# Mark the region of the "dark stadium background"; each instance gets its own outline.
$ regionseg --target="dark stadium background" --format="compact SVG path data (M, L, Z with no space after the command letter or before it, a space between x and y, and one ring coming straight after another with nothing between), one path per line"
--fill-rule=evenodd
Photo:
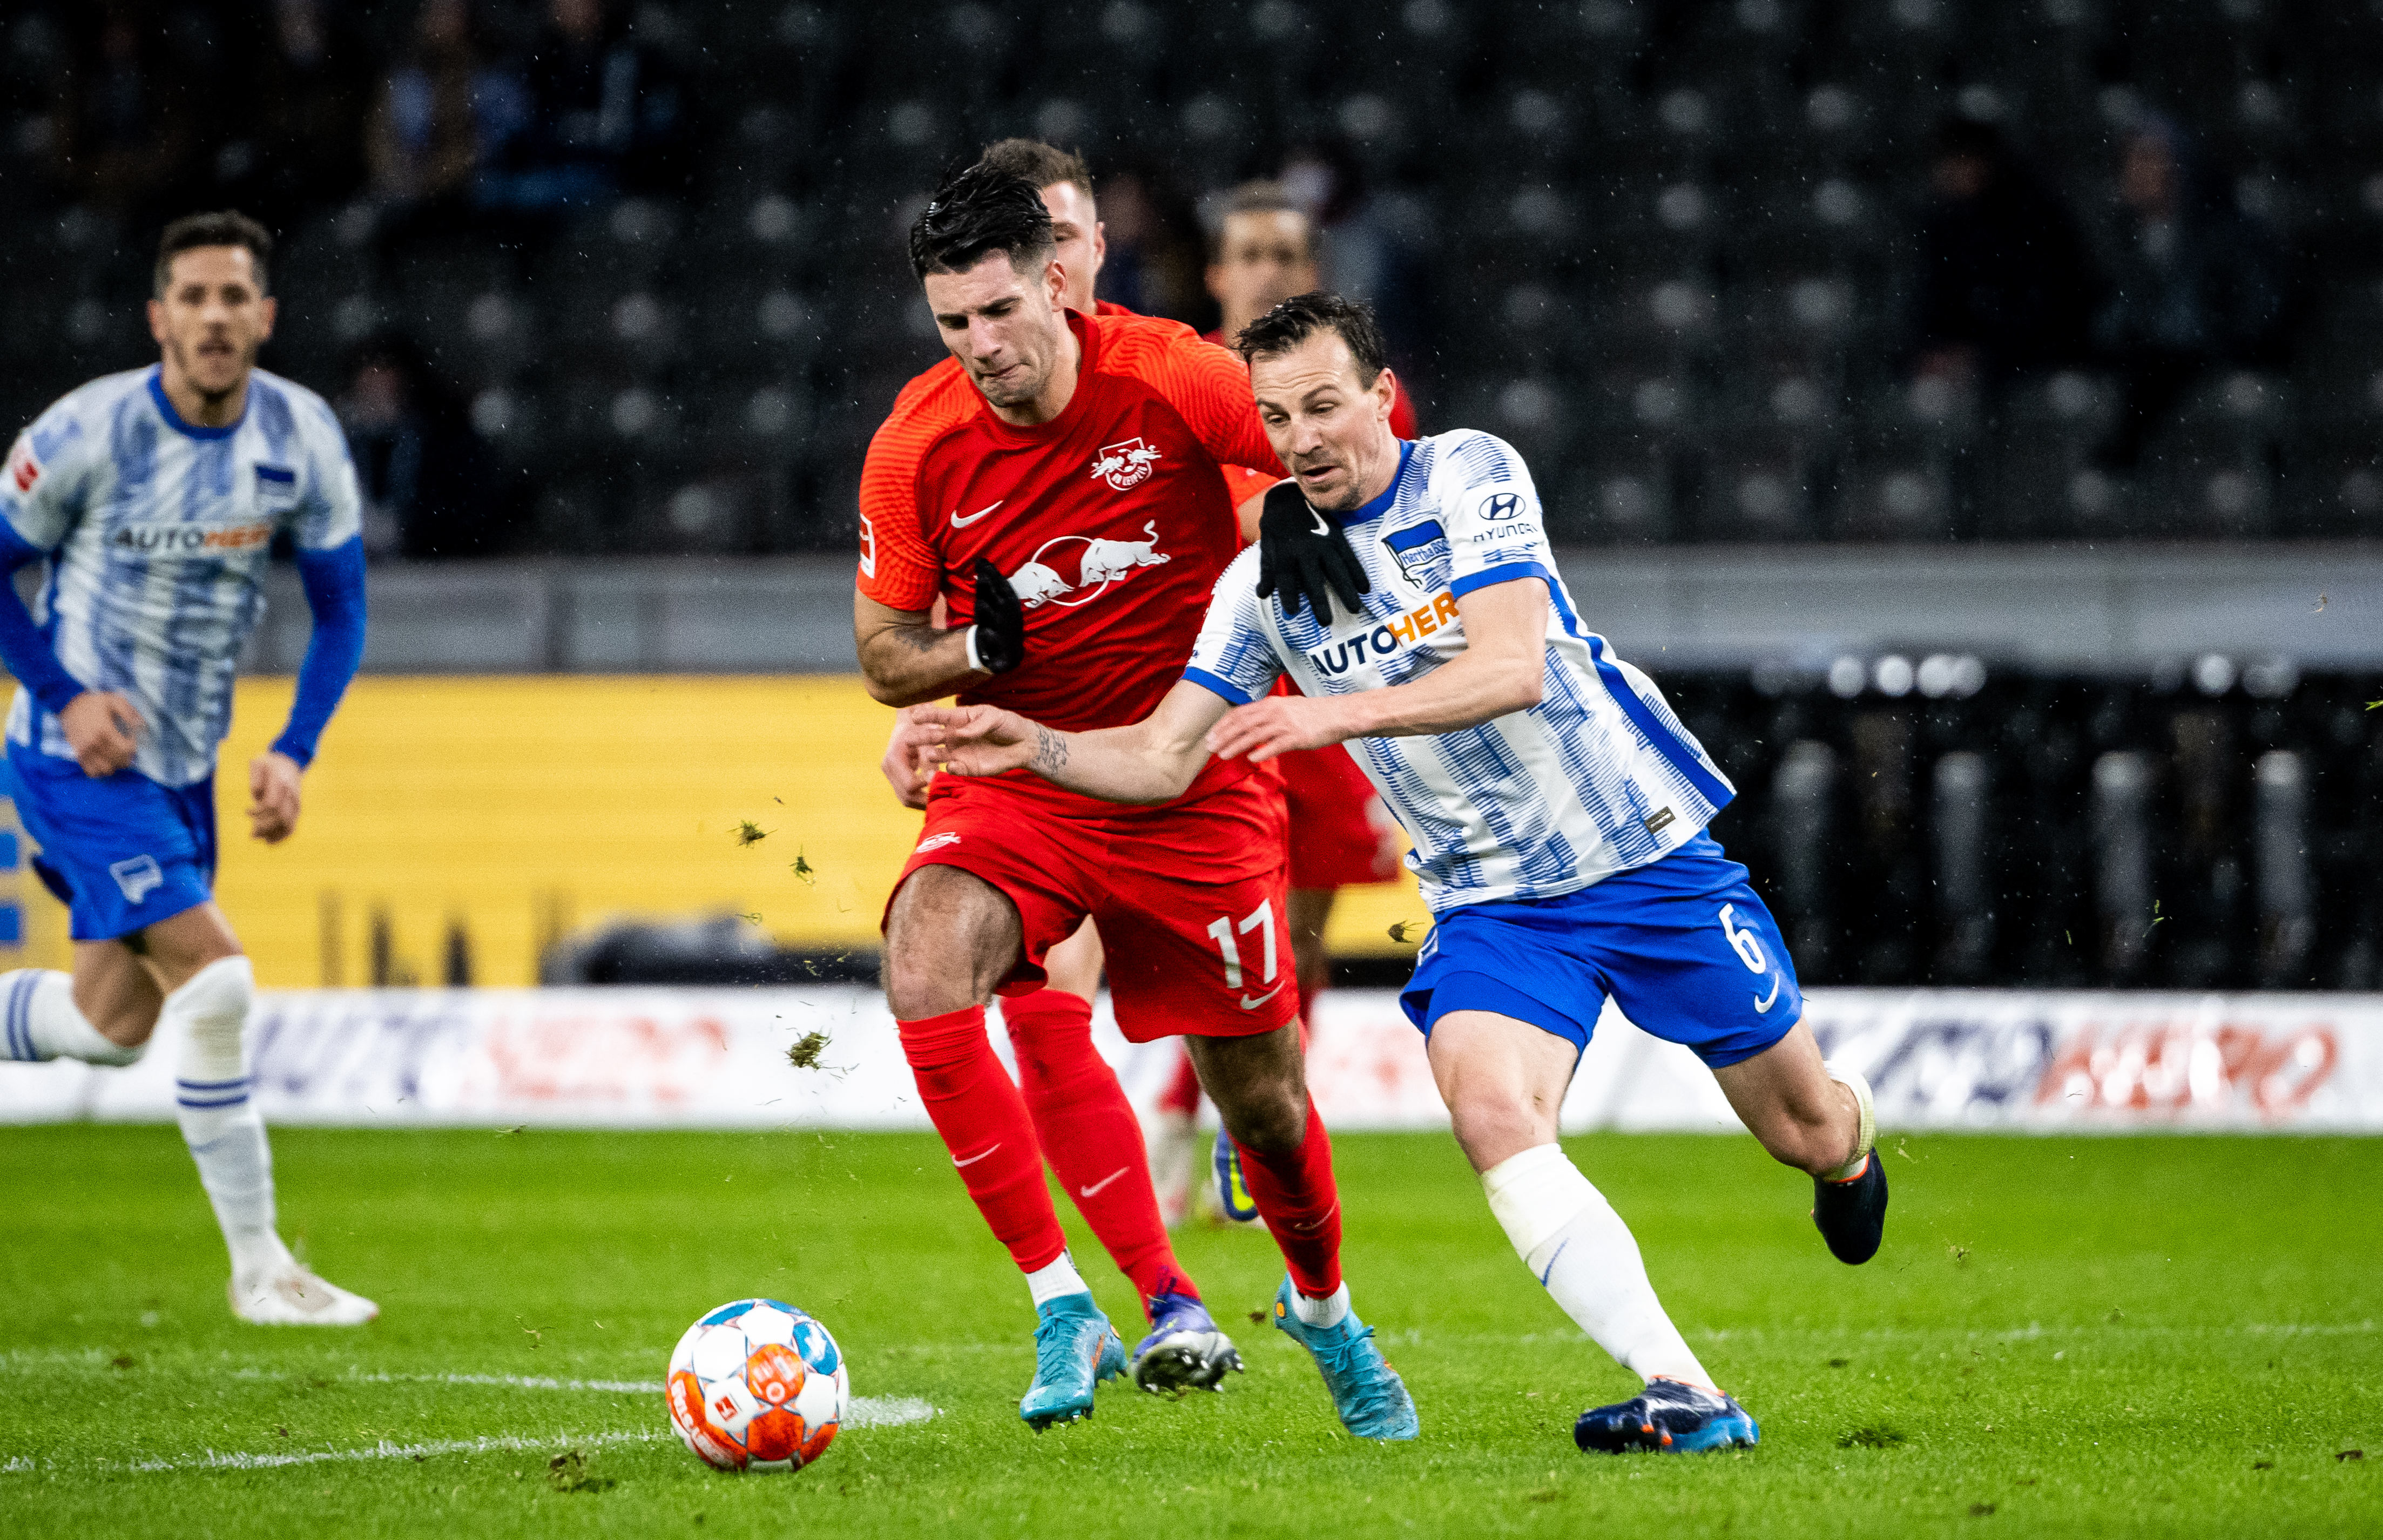
M1615 624L1745 793L1725 832L1757 869L1812 982L2377 988L2383 920L2383 8L2363 3L1843 0L1004 5L615 4L16 3L0 18L1 404L13 425L85 377L154 358L140 314L156 229L179 212L238 204L275 226L284 325L265 361L340 404L372 492L377 670L849 669L835 636L860 453L899 385L939 352L902 258L902 232L936 175L995 136L1035 133L1089 154L1112 242L1103 295L1206 327L1202 213L1241 179L1282 175L1314 201L1333 280L1378 306L1427 430L1472 425L1509 437L1530 459L1575 586L1618 572L1691 583L1769 565L1773 632L1660 654ZM696 573L764 595L746 652L575 651L567 618L591 571L659 616ZM2107 574L2108 640L2037 647L2014 573L2074 564ZM470 619L519 612L517 655L472 654ZM2273 607L2207 602L2254 569ZM272 633L253 661L287 668L295 639Z

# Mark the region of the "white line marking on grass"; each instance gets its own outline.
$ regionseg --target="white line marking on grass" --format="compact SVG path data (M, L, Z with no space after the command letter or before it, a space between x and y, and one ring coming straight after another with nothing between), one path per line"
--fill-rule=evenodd
M148 1473L218 1470L253 1470L389 1460L426 1460L434 1456L500 1452L541 1452L549 1449L672 1441L676 1434L666 1428L542 1435L492 1435L465 1440L439 1440L401 1445L385 1439L360 1448L259 1453L207 1450L197 1458L98 1463L75 1469ZM939 1414L938 1409L923 1398L912 1397L860 1397L852 1398L841 1425L848 1429L902 1426L925 1422ZM30 1473L41 1469L57 1469L56 1463L17 1455L0 1463L0 1474Z
M323 1463L426 1458L445 1454L543 1450L557 1447L597 1447L636 1442L655 1442L676 1436L668 1430L635 1430L589 1435L559 1435L543 1437L504 1435L401 1445L385 1440L364 1448L262 1454L208 1451L200 1458L179 1460L145 1460L114 1468L147 1472L201 1470L257 1470Z

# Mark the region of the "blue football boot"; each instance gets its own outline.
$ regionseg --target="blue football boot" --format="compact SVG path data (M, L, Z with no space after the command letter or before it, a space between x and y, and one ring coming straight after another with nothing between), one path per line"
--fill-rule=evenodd
M1053 1424L1090 1417L1093 1409L1093 1391L1098 1382L1121 1375L1126 1365L1122 1341L1089 1293L1062 1295L1038 1308L1035 1379L1019 1404L1020 1418L1038 1432Z
M1218 1328L1203 1303L1192 1296L1172 1292L1155 1295L1147 1302L1152 1330L1134 1349L1131 1363L1132 1379L1142 1388L1152 1393L1179 1395L1192 1389L1216 1390L1227 1372L1243 1372L1243 1363L1233 1343Z
M1274 1305L1275 1326L1307 1349L1315 1359L1343 1425L1355 1436L1381 1440L1408 1440L1419 1436L1419 1423L1414 1405L1401 1378L1372 1340L1375 1333L1351 1312L1332 1327L1312 1327L1301 1322L1293 1307L1293 1285L1287 1276L1278 1289Z
M1219 1128L1214 1149L1213 1157L1218 1208L1221 1217L1231 1223L1249 1224L1260 1220L1259 1212L1245 1185L1238 1151L1228 1132Z
M1641 1395L1625 1402L1585 1411L1575 1422L1574 1443L1585 1452L1622 1453L1640 1449L1672 1453L1698 1452L1740 1446L1751 1447L1759 1443L1759 1427L1734 1398L1661 1377L1649 1381Z
M1889 1189L1884 1170L1874 1145L1875 1124L1871 1088L1860 1074L1831 1066L1829 1075L1856 1092L1858 1111L1858 1148L1861 1152L1861 1169L1849 1178L1814 1177L1815 1197L1811 1215L1832 1253L1840 1261L1852 1265L1868 1262L1881 1249Z

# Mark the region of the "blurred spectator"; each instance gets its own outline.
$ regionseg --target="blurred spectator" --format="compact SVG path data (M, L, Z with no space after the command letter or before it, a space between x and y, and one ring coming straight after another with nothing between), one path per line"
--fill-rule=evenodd
M361 45L343 17L323 0L276 0L261 34L248 43L249 78L244 105L249 115L244 136L227 143L216 158L227 198L278 228L286 228L307 210L339 203L353 193L364 172L364 119L371 84Z
M604 0L549 0L546 25L525 67L528 117L504 149L501 166L484 184L485 203L537 215L600 204L625 189L660 188L672 180L671 156L680 137L682 109L679 91L661 59L636 38L628 25L608 14Z
M107 0L86 14L68 83L60 94L53 142L61 181L70 197L136 223L154 220L186 180L199 150L201 127L191 97L205 89L193 60L177 56L159 15L136 0Z
M438 560L499 554L511 543L512 511L499 491L489 455L474 429L466 404L438 379L419 349L401 333L375 335L357 349L336 404L356 464L364 507L364 539L371 555Z
M2140 121L2123 142L2118 189L2122 210L2110 297L2096 318L2093 336L2105 363L2119 376L2122 392L2118 420L2100 453L2105 464L2129 470L2186 392L2214 367L2280 364L2287 321L2287 270L2281 243L2269 227L2238 209L2206 173L2187 134L2174 121L2154 114Z
M406 57L387 73L371 114L366 137L373 191L379 205L384 244L397 244L411 235L463 226L468 221L476 179L495 142L522 121L526 108L518 82L484 64L465 0L424 0Z
M2024 373L2081 361L2088 350L2096 281L2079 226L2059 196L2025 166L1993 124L1956 117L1940 127L1930 173L1932 199L1920 232L1915 292L1916 371L1978 386L1990 400L1999 397Z
M1385 332L1395 365L1405 365L1428 352L1429 309L1415 246L1368 194L1356 156L1339 140L1325 140L1294 149L1283 163L1279 180L1321 234L1323 279L1326 288L1371 303Z
M1160 178L1145 170L1129 167L1106 173L1099 179L1097 198L1107 243L1099 278L1102 297L1141 314L1190 321L1205 314L1205 298L1200 280L1201 263L1195 214Z

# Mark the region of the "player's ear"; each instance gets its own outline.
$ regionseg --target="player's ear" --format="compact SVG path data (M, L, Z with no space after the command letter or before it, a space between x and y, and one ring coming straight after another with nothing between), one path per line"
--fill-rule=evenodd
M161 347L167 343L169 335L167 326L165 305L161 300L152 299L146 304L147 318L153 338Z
M259 301L259 313L261 324L259 341L269 339L273 333L278 318L278 298L266 295Z
M1065 267L1055 256L1046 265L1044 277L1046 296L1053 311L1063 311L1067 282Z
M1093 272L1091 276L1096 278L1105 256L1105 222L1095 220L1090 241Z
M1383 420L1388 422L1397 397L1398 387L1393 372L1387 365L1380 370L1370 389Z

